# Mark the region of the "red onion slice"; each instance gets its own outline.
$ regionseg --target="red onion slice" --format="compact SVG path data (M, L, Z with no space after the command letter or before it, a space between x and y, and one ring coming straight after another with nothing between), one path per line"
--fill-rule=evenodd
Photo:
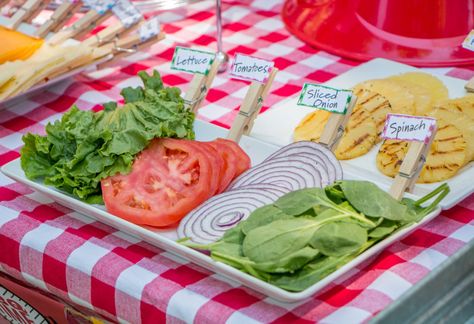
M278 158L273 159L253 167L245 172L231 183L227 190L232 190L242 188L252 184L257 184L261 183L278 185L287 188L291 191L306 188L317 187L321 188L329 184L329 176L326 167L313 158L303 155L295 155L286 157Z
M262 185L254 185L240 190L228 191L213 197L192 211L185 217L180 222L177 232L179 239L188 238L193 242L199 244L206 244L211 243L221 238L227 230L235 226L241 221L245 219L256 209L265 205L272 203L289 191L285 189L277 186L261 184Z
M334 181L343 179L343 173L341 165L339 161L335 156L328 148L321 144L310 141L300 141L288 145L283 147L266 158L262 163L264 163L270 160L274 159L303 153L308 154L313 154L317 155L324 160L327 167L330 175L334 175L334 178L330 177L330 183L334 182Z

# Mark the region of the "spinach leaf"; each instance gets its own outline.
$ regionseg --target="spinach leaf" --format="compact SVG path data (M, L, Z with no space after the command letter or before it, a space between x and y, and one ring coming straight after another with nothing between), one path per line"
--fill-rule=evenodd
M293 273L294 274L274 275L267 281L285 290L297 292L302 291L319 281L342 266L343 265L353 259L357 255L343 255L345 256L319 258L309 263L300 270Z
M399 226L396 222L386 219L384 219L380 225L379 225L368 233L368 237L371 238L382 238L387 236L397 229Z
M318 205L333 209L337 211L341 214L341 217L352 217L360 222L365 224L370 227L375 227L374 223L363 215L359 213L347 204L337 204L330 200L327 196L324 189L316 188L307 188L291 192L279 198L274 204L275 206L279 208L285 213L289 215L299 215Z
M258 227L250 231L244 239L243 244L243 253L251 260L255 262L264 262L277 260L297 251L305 247L308 243L315 231L322 224L313 220L298 218L292 219L278 220L266 225Z
M270 273L282 273L293 272L300 269L309 262L316 258L319 254L319 251L308 246L303 248L280 259L274 261L270 261L258 263L254 263L253 267L258 270Z
M346 180L340 182L346 198L355 209L367 216L374 217L381 217L392 220L399 221L405 220L407 211L407 207L396 200L384 191L371 182L365 181Z
M247 235L251 230L260 226L268 224L276 220L293 218L289 215L288 215L283 212L278 208L273 205L268 205L255 209L245 221L238 224L242 224L242 232Z
M323 226L316 231L309 243L313 247L328 256L340 256L356 252L360 249L367 240L367 230L354 223L333 222Z

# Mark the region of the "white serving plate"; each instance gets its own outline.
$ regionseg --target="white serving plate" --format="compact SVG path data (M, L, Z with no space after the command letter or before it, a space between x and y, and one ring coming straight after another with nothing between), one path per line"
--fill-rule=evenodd
M294 129L304 117L315 109L310 107L297 106L298 95L281 102L257 117L250 136L281 146L291 143ZM358 66L328 81L324 85L345 89L352 87L358 83L369 79L382 78L406 72L417 71L420 70L411 66L384 59L375 59ZM368 180L377 184L382 188L387 189L391 186L393 179L380 173L376 166L376 155L381 144L378 144L369 152L363 156L350 160L341 161L345 175L355 178ZM460 169L457 175L447 180L451 190L450 194L439 205L444 209L449 209L474 192L474 182L466 179L474 179L474 161ZM467 81L442 75L435 74L447 87L451 98L459 97L467 94L463 87ZM441 184L439 183L432 184L415 184L413 195L418 198L425 195Z
M322 280L305 290L297 293L289 292L260 280L220 262L215 261L207 255L177 243L177 234L175 229L169 229L163 230L134 224L114 216L106 211L103 206L88 204L62 192L38 182L27 179L20 165L20 158L5 165L0 169L4 174L48 196L55 201L72 209L82 213L124 232L140 238L167 251L186 259L214 272L223 275L265 295L284 302L293 302L305 300L324 288L335 279L343 275L356 266L379 253L388 246L434 218L440 213L440 207L428 215L419 223L406 228L394 234L363 253L356 258ZM243 136L240 143L241 147L250 155L253 164L259 163L279 147L250 137ZM226 136L228 131L223 128L201 121L195 121L196 138L204 141Z

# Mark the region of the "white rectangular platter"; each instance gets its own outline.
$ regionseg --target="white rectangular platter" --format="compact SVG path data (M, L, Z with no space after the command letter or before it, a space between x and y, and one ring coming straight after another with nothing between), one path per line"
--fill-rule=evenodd
M59 203L124 232L140 238L165 250L204 267L209 270L227 277L265 295L284 302L295 302L305 300L324 288L334 280L343 275L361 263L376 255L392 243L399 240L409 233L436 217L440 212L440 208L425 217L420 223L414 224L396 233L372 247L336 271L307 289L297 293L289 292L269 284L220 262L215 261L207 255L177 243L177 235L175 229L168 229L164 230L136 225L114 216L106 211L102 206L90 205L50 187L44 185L40 182L32 181L26 178L20 164L20 159L16 159L2 167L1 171L6 175L48 196ZM273 152L277 150L278 146L266 143L254 138L245 136L241 139L240 146L250 155L253 165L258 163ZM223 128L201 121L195 121L196 139L204 141L226 136L228 131Z
M297 106L297 96L283 101L257 117L250 136L254 137L279 146L283 146L292 142L293 130L306 115L315 109L309 107ZM384 59L375 59L358 66L328 81L324 84L336 88L347 89L365 80L380 78L418 70L411 66ZM389 189L393 179L380 173L375 165L376 157L380 144L377 144L369 153L354 159L341 161L345 177L368 180L374 182L384 189ZM460 169L457 175L445 181L450 185L451 192L440 204L443 209L449 209L474 192L474 182L465 180L474 179L474 161ZM445 84L449 91L450 98L460 97L466 94L464 87L466 81L442 75L434 74ZM433 184L416 184L413 193L416 198L422 197L441 184L435 183Z

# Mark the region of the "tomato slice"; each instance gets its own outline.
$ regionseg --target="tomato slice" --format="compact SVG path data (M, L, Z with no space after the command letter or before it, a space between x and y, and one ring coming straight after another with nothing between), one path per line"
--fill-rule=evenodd
M194 144L206 154L210 160L212 173L210 186L209 191L211 197L219 192L220 185L224 170L224 162L223 158L219 152L208 142L194 142Z
M220 185L218 191L218 193L224 192L234 178L236 174L237 170L237 157L234 151L230 146L225 143L221 141L213 141L207 143L212 146L213 146L218 153L219 153L223 160L223 166L221 169L221 176Z
M235 176L236 177L238 176L245 171L250 168L251 164L251 162L250 158L245 152L235 141L226 139L218 138L216 142L228 145L234 152L237 160L236 167L237 168Z
M170 225L177 222L211 195L213 179L213 164L206 153L193 140L159 139L151 142L151 144L136 157L130 173L126 175L116 175L102 180L101 185L105 204L108 211L113 214L136 224L156 226L161 227Z

